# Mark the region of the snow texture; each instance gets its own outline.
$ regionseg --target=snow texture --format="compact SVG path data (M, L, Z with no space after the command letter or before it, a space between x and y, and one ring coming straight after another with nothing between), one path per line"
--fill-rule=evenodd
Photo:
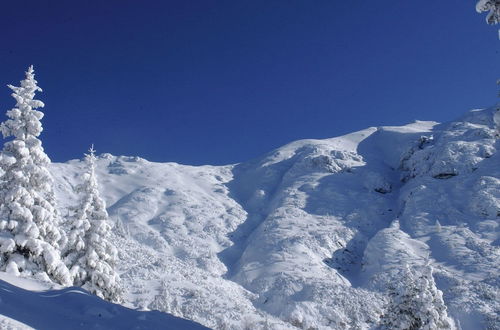
M464 329L500 328L499 310L500 226L499 111L495 108L472 111L456 121L443 124L419 121L402 127L374 127L333 139L296 141L249 162L226 166L188 166L171 163L153 163L137 157L102 155L95 161L100 188L115 226L111 234L120 254L117 268L123 282L125 303L132 307L159 310L196 321L213 328L330 329L368 329L384 325L396 289L391 287L409 267L410 280L416 283L414 292L422 292L433 301L425 315L434 315L433 321ZM79 185L84 165L79 160L52 165L61 212L76 202L72 187Z
M122 280L124 306L145 310L157 310L195 321L215 329L357 329L397 328L500 329L500 323L500 225L499 110L494 108L473 111L454 121L442 124L419 121L401 127L373 127L337 138L295 141L249 162L225 166L189 166L172 163L155 163L136 157L101 154L95 161L95 178L113 225L110 237L118 252L116 270ZM60 215L70 214L81 198L73 189L82 184L89 165L79 159L62 164L50 164ZM18 314L6 315L29 326L40 327ZM104 303L77 290L79 295L93 299L87 306ZM68 296L75 289L66 289L57 294Z
M184 320L167 314L158 312L133 310L104 301L80 288L74 287L56 290L38 291L32 287L34 286L42 290L43 286L28 280L20 281L8 276L0 276L4 279L16 282L17 287L0 279L0 329L26 329L132 329L201 330L207 328L188 320ZM27 285L31 290L26 290L20 287Z

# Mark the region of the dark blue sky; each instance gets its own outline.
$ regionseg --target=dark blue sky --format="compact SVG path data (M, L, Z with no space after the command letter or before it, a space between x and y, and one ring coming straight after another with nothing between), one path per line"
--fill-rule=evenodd
M370 126L405 124L415 119L444 121L453 119L472 108L487 106L497 103L495 82L499 72L499 44L496 28L484 24L485 16L475 13L473 0L447 1L403 1L399 0L363 1L320 0L316 1L223 1L137 1L117 0L95 1L18 1L3 2L0 14L0 86L10 83L18 84L30 64L34 64L39 84L45 91L38 96L46 105L42 139L47 152L54 162L79 158L92 142L99 152L139 156L156 161L172 161L190 164L225 164L247 160L296 139L333 137ZM3 114L15 104L7 87L0 87L0 110Z

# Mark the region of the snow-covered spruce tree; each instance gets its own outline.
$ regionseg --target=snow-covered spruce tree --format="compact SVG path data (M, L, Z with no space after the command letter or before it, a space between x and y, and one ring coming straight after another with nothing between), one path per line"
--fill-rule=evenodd
M14 91L12 95L17 102L15 107L7 112L8 119L0 125L0 129L4 138L13 137L10 141L5 142L0 157L0 167L3 173L0 179L0 269L17 274L28 276L32 275L44 278L48 275L50 279L64 285L71 285L71 277L68 270L60 258L60 244L63 240L63 234L58 230L59 221L56 209L52 178L47 168L50 163L50 159L44 152L41 142L38 138L42 131L41 121L43 113L35 109L43 107L43 102L34 99L35 93L40 90L34 77L33 65L26 71L26 79L21 82L21 87L7 86Z
M442 292L436 287L432 274L432 268L428 266L423 267L422 273L412 269L407 265L398 275L399 281L389 288L390 302L387 308L386 314L381 317L382 329L407 329L411 330L454 329L452 321L448 317L442 296Z
M500 0L479 0L476 5L476 10L480 13L484 12L488 12L486 19L487 23L490 24L496 24L500 23Z
M96 159L93 147L89 151L85 156L86 172L83 177L83 183L76 189L83 195L77 210L68 235L68 244L65 258L74 279L74 284L84 288L104 299L117 302L121 301L121 290L118 276L114 269L117 256L116 249L109 240L109 234L111 226L106 209L105 202L100 198L95 169L95 163Z

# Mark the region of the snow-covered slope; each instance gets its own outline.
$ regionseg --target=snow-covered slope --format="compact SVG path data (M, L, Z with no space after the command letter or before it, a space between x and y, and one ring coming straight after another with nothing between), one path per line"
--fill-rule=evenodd
M500 200L499 111L491 109L473 111L456 121L445 124L418 121L407 126L370 128L341 137L323 140L302 140L291 143L255 160L231 166L187 166L171 163L153 163L137 157L118 157L103 153L97 162L100 187L115 225L113 236L120 253L119 272L125 284L127 306L138 308L165 311L218 329L259 328L365 329L377 326L389 303L388 288L405 266L420 269L432 267L435 284L443 293L449 316L463 329L500 328L499 272L500 268ZM52 166L62 215L67 207L76 203L73 187L78 184L83 169L80 160Z
M74 287L56 290L48 290L44 284L33 280L16 278L3 272L0 276L0 329L119 329L141 329L202 330L207 328L193 322L158 312L133 310L114 304L109 303L79 288Z

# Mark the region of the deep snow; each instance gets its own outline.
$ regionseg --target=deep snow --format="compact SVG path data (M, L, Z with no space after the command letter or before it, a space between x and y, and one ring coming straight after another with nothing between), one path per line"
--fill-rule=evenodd
M472 111L455 121L443 124L419 121L402 127L374 127L333 139L296 141L249 162L225 166L189 166L172 163L153 163L140 158L101 154L97 161L97 173L102 194L114 223L113 240L119 250L119 271L126 290L126 307L163 311L215 328L275 328L364 329L376 327L388 303L387 289L398 270L407 266L433 267L435 284L443 293L449 316L463 329L500 328L499 270L500 266L500 203L499 134L500 112L495 108ZM84 164L77 159L63 164L52 164L61 215L78 202L72 189L79 183Z
M73 287L48 291L46 284L27 279L15 278L6 274L0 274L0 329L138 329L144 329L201 330L207 328L193 322L158 312L132 310L119 305L109 303L79 288Z

